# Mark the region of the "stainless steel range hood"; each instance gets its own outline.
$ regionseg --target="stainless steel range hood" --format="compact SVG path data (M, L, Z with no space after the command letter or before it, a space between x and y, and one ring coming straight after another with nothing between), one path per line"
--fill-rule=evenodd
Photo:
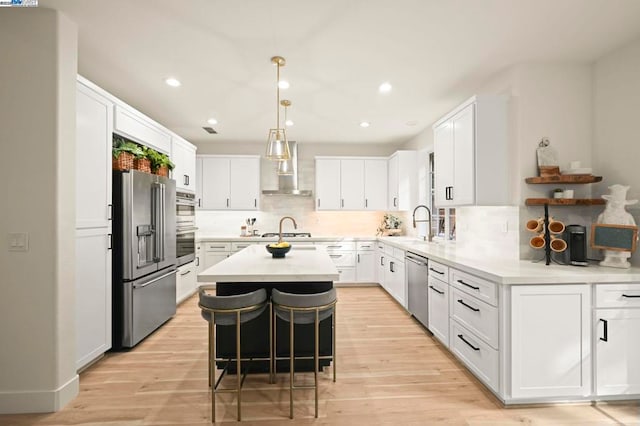
M307 196L307 197L312 195L312 190L298 190L298 168L297 147L297 143L294 141L289 141L289 148L291 157L292 175L278 175L278 189L274 190L263 190L261 194L268 195L284 195ZM277 173L275 169L273 173Z

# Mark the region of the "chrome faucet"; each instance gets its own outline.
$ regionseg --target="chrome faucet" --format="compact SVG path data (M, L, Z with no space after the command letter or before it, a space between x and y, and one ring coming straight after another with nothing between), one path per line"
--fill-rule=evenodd
M413 228L416 228L416 224L419 222L428 222L428 241L432 243L433 237L431 223L431 212L429 208L425 205L418 205L414 210L412 215L413 221ZM416 215L416 211L421 207L425 208L427 210L428 214L428 219L426 220L416 220L415 215Z
M286 217L282 217L279 223L279 236L278 243L282 243L283 242L282 235L282 228L283 222L285 219L289 219L293 222L294 228L295 229L297 229L297 224L294 218L289 216L284 216Z

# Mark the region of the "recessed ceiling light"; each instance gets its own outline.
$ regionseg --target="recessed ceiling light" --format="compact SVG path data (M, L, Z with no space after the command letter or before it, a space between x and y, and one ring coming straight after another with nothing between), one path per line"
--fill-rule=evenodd
M366 121L362 121L360 124L360 127L366 128L370 126L370 123Z
M382 93L387 93L391 91L392 87L392 85L388 82L383 82L379 87L379 92Z
M289 82L284 80L280 80L278 83L278 87L281 89L288 89L290 86Z
M214 118L209 118L207 121L209 124L214 125L218 123L218 121Z
M181 82L175 78L171 77L169 79L168 77L165 81L166 84L173 87L177 87L181 86Z
M291 120L286 120L285 125L289 127L294 125L294 122Z

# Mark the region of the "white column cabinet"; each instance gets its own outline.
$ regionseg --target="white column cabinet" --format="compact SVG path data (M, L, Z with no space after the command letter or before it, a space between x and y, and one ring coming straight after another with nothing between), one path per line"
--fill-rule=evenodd
M509 160L507 99L503 96L476 96L465 102L434 124L435 182L435 195L437 207L469 205L504 205L509 203L509 173L508 168Z
M172 138L172 152L171 159L175 166L174 170L172 172L172 177L176 182L176 188L185 190L196 191L196 147L185 140L175 135Z
M516 398L580 397L591 395L591 390L591 294L589 285L513 285L511 291L511 397Z
M257 210L259 205L260 183L260 156L237 156L233 157L215 156L197 156L197 168L199 172L197 180L197 189L198 205L200 209L209 210Z
M345 157L316 157L316 209L321 210L386 210L387 185L387 160L383 158Z
M113 122L113 104L89 82L79 77L76 92L76 224L76 302L75 306L76 328L76 368L80 369L111 348L111 302L112 298L111 271L112 254L111 249L111 220L112 180L111 161Z

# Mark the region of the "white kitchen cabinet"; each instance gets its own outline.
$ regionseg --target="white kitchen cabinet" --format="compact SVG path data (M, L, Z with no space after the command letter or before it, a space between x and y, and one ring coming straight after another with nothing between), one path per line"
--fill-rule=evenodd
M362 157L316 157L316 209L321 210L386 210L387 177L386 159Z
M196 191L196 147L187 141L173 134L172 139L172 152L171 159L175 166L174 170L172 172L172 177L176 182L176 188L192 191Z
M428 328L434 335L445 347L449 347L449 286L447 282L434 277L431 273L428 278Z
M418 187L417 164L417 158L416 151L396 151L388 160L388 199L387 208L393 211L413 209L417 203Z
M83 78L78 77L76 93L76 240L76 302L75 306L76 328L76 368L81 369L111 348L112 301L111 264L112 260L111 243L111 220L112 180L111 161L113 122L113 103L103 94L101 90Z
M129 139L157 150L168 155L171 153L171 135L165 128L136 110L124 104L118 104L115 106L114 123L114 132Z
M202 242L204 253L204 270L212 266L225 259L231 255L231 242L207 241Z
M196 261L185 264L179 267L176 276L176 304L181 303L195 293L197 286L197 270Z
M376 283L376 278L377 267L376 264L376 241L358 241L356 244L356 281L363 283Z
M385 247L383 243L377 241L376 246L376 277L377 281L381 286L382 288L386 288L385 277L385 272L386 268L385 261Z
M195 245L195 260L194 260L196 267L196 273L199 274L205 269L205 253L202 242L196 242Z
M106 352L112 345L111 322L112 314L112 298L111 271L112 253L110 249L111 237L103 228L76 229L76 271L75 276L76 298L75 308L76 312L76 368L79 370Z
M509 160L507 98L503 96L476 96L465 102L434 124L435 182L435 197L437 207L472 205L505 205L509 203Z
M497 392L499 388L500 366L499 351L493 348L482 340L478 338L475 334L453 319L450 323L450 351L460 360L481 380L491 389Z
M511 329L510 333L511 345L511 398L583 397L591 395L591 294L589 285L573 284L575 285L513 285L511 291Z
M212 252L209 251L205 252L205 264L204 268L206 269L212 266L229 257L231 253L227 252Z
M316 245L324 246L329 256L337 268L340 275L338 283L352 282L356 282L356 244L351 241L333 241L329 242L316 243Z
M404 254L402 257L389 257L386 261L386 267L384 275L385 283L385 290L393 297L394 297L399 304L406 308L407 305L406 300L407 287L405 272Z
M232 157L216 156L197 156L197 168L200 172L197 179L197 191L199 208L207 210L257 210L260 193L260 156L236 156Z

